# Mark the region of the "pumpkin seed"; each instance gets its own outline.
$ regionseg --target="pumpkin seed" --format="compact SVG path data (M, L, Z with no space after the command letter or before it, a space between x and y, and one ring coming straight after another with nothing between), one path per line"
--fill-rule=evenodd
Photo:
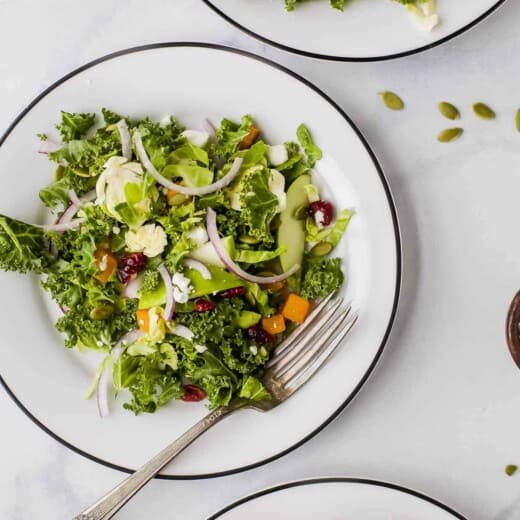
M90 314L90 318L94 320L105 320L109 318L113 313L115 309L113 305L109 304L99 304L91 310Z
M257 244L261 241L257 238L250 235L243 234L239 236L239 241L243 243L252 245Z
M505 469L505 473L509 476L511 476L515 474L518 469L518 466L513 464L509 464L511 465L507 465Z
M392 110L398 111L403 109L405 105L401 98L396 94L392 92L386 91L380 93L381 98L386 107Z
M80 168L74 168L73 171L77 176L86 178L92 176L88 170Z
M310 250L310 254L315 257L320 257L324 256L328 254L332 251L333 247L331 243L323 241L317 244Z
M60 165L56 168L55 173L55 180L58 181L62 179L65 169L62 165Z
M478 102L480 103L475 103L472 108L473 108L473 112L479 117L483 119L490 120L495 119L496 115L494 111L488 106L486 104L482 103Z
M170 206L177 206L182 204L186 201L188 197L182 194L178 193L174 194L174 195L167 197L168 202Z
M518 109L516 115L516 127L519 132L520 132L520 109Z
M458 109L452 104L448 102L441 102L438 106L439 111L442 115L448 119L452 120L456 120L460 118L460 113Z
M444 130L440 132L437 138L439 142L444 143L448 143L456 140L462 136L463 132L464 132L462 128L450 128Z
M302 204L295 209L293 215L295 219L299 220L303 220L307 217L309 205L307 204Z

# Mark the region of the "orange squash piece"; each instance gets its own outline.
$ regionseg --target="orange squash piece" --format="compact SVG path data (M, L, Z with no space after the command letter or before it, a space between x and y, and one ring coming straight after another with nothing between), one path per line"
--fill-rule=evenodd
M148 333L150 328L150 320L149 309L140 309L136 311L136 318L138 323L139 329L145 333Z
M286 330L286 326L284 317L280 314L276 314L268 318L262 318L262 326L264 330L273 335L280 334Z
M117 260L113 254L111 253L109 249L102 247L98 247L94 253L94 257L97 269L101 272L95 275L95 278L102 283L107 283L113 273L117 267Z
M248 135L240 142L239 146L239 150L244 150L250 148L253 144L260 134L260 130L257 128L251 125Z
M282 309L282 315L287 319L296 323L300 324L304 322L310 310L311 306L309 301L293 293L290 293Z

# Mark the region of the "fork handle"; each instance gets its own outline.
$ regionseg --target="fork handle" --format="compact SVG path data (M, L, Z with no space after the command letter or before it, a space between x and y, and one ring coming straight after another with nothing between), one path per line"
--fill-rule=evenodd
M148 462L110 491L94 504L72 519L74 520L107 520L113 517L118 510L122 507L150 480L164 467L201 435L229 414L242 406L231 404L227 406L217 408L193 426L177 439L161 451Z

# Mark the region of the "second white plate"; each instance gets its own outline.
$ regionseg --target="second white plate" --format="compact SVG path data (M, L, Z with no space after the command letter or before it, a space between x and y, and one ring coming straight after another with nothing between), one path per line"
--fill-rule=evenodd
M346 61L375 61L396 58L426 50L449 40L473 27L497 9L506 0L437 0L441 24L430 32L418 29L403 7L390 0L357 0L349 2L343 13L329 7L328 0L318 0L304 3L291 13L285 12L283 0L204 0L212 9L239 28L253 36L285 50L317 58Z
M350 478L321 478L288 483L253 494L234 503L212 516L207 520L264 520L268 518L282 518L286 520L445 520L465 520L463 516L434 499L417 492L392 484L369 480Z

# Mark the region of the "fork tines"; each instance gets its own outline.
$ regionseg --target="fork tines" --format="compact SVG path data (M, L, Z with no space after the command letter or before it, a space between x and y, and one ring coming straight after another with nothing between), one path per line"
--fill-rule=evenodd
M340 297L333 299L330 294L313 310L305 322L296 329L275 349L273 358L268 363L270 377L285 388L292 387L293 391L298 388L314 375L317 371L333 353L354 325L358 317L357 313L351 314L351 304L343 305L344 300Z

